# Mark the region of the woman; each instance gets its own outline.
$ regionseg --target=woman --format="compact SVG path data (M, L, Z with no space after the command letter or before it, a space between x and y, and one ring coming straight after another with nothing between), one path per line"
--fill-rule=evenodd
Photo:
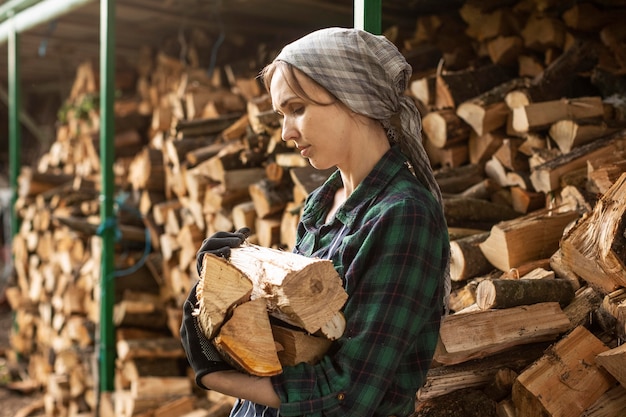
M413 102L404 95L411 72L410 66L394 45L383 37L353 29L329 28L314 32L286 46L277 57L261 74L276 112L283 116L282 140L293 141L303 156L317 169L337 168L324 185L308 196L298 228L295 253L332 260L349 296L343 310L347 325L344 333L317 365L302 364L285 368L279 376L260 378L229 370L209 342L199 334L191 313L196 301L193 289L186 304L181 337L200 386L240 398L230 416L408 416L413 412L416 392L423 384L434 353L446 295L449 290L448 274L449 244L440 193L421 143L419 114ZM204 242L199 255L209 252L228 257L229 247L236 247L246 238L245 232L216 234Z

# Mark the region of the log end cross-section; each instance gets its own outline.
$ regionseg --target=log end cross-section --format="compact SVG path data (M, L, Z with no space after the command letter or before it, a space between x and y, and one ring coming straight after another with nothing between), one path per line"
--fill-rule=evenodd
M224 259L211 255L205 255L203 262L203 268L201 272L201 278L197 287L198 309L198 320L200 327L209 339L215 337L220 327L233 307L250 300L253 287L252 282L236 267Z

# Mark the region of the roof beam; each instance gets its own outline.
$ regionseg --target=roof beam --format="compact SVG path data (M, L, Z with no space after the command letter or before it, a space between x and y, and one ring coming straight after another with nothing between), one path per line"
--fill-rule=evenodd
M0 44L7 42L9 36L12 31L18 32L22 32L63 15L77 8L95 0L66 0L62 1L56 0L43 0L38 3L19 11L19 13L0 23ZM24 4L29 2L29 0L22 0L14 3L20 3ZM15 8L9 10L17 10L17 4Z

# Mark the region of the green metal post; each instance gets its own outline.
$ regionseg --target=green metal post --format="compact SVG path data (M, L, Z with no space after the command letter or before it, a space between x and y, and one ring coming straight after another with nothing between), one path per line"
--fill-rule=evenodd
M101 126L100 130L101 156L101 227L102 247L101 270L101 300L100 323L100 392L108 392L113 391L114 364L115 358L115 342L114 327L112 318L113 313L115 282L114 273L114 249L116 226L113 201L114 187L114 177L113 173L114 151L113 141L114 125L113 109L114 99L114 75L115 63L114 59L115 39L115 0L101 0L101 14L100 77L101 81L100 94L100 110Z
M355 28L364 30L377 35L382 34L382 0L354 0L354 26Z
M9 144L11 199L11 237L18 233L19 223L15 207L18 195L18 177L20 172L21 162L21 129L19 117L21 106L21 93L19 48L19 33L13 29L9 34L8 43L8 61L9 121Z

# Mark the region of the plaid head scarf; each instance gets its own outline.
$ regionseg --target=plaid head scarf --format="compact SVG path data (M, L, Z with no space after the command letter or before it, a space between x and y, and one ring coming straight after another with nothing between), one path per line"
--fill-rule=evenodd
M294 66L325 88L353 111L379 121L386 130L390 141L399 144L404 154L409 158L418 179L430 190L440 203L442 202L440 190L435 180L430 163L422 144L420 115L412 99L404 94L408 86L412 69L395 45L383 36L378 36L362 30L342 28L328 28L313 32L285 46L275 60L284 61ZM397 131L391 121L399 116L401 131Z

